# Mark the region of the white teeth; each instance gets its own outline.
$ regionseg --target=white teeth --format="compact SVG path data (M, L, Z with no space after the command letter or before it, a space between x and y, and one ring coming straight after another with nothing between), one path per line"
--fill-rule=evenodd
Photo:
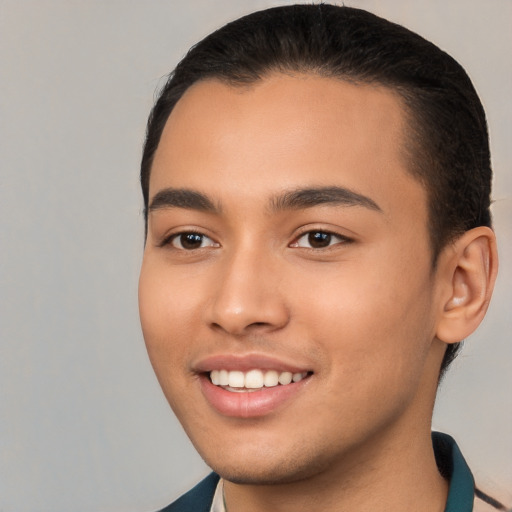
M286 372L278 372L274 370L263 371L263 370L254 369L247 372L237 371L228 371L224 370L214 370L210 372L210 377L211 381L214 385L235 388L258 389L265 387L274 387L278 385L287 385L293 382L296 383L307 377L307 372L298 373Z
M229 372L225 370L220 370L219 373L219 385L224 386L230 385L229 384Z
M292 381L293 374L290 372L282 372L279 376L279 383L282 385L287 385L291 383Z
M245 376L245 387L251 389L263 388L264 383L264 379L263 372L259 370L252 370L247 372Z
M267 371L264 376L264 386L267 387L273 387L278 385L279 381L279 375L277 371L270 370L272 371Z
M214 385L218 385L220 384L219 373L221 373L217 370L215 370L210 373L210 378L212 382Z
M244 373L240 371L230 371L229 374L229 384L228 382L229 387L238 388L243 388L245 383Z

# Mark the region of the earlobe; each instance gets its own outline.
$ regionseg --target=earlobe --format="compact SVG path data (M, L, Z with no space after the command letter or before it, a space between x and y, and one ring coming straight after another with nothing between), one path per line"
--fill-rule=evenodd
M445 289L443 308L437 326L436 337L446 343L455 343L459 342L471 334L478 326L486 313L492 293L497 273L498 261L496 243L494 232L490 228L484 227L478 227L466 232L449 247L442 264L445 267L441 270L444 279Z

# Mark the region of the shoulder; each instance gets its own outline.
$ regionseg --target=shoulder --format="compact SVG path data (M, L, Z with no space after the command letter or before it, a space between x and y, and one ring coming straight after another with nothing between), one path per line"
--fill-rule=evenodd
M219 475L212 473L192 489L172 503L159 512L209 512L217 484L219 480Z

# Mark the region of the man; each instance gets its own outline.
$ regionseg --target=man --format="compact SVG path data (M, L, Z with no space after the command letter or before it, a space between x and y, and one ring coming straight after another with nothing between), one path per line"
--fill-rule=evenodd
M496 245L489 214L491 169L485 113L466 73L451 57L412 32L360 10L323 4L281 7L255 13L225 26L196 45L180 63L162 91L149 120L141 172L147 235L139 292L141 320L149 355L166 397L201 456L215 473L165 511L249 512L303 510L342 511L437 511L458 512L503 507L476 489L470 471L452 438L429 432L438 381L456 354L459 342L476 329L487 310L497 271Z

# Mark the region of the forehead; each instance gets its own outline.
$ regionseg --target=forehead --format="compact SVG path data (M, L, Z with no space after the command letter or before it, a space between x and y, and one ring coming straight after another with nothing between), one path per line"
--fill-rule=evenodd
M416 209L424 210L425 195L421 186L408 172L404 139L406 116L399 96L383 86L363 85L312 75L285 75L275 73L249 86L232 86L217 80L207 80L194 84L177 103L166 124L154 160L150 185L150 197L163 187L189 187L222 197L228 183L249 199L257 194L274 193L277 188L288 189L300 186L340 185L379 199L381 206L414 196Z

